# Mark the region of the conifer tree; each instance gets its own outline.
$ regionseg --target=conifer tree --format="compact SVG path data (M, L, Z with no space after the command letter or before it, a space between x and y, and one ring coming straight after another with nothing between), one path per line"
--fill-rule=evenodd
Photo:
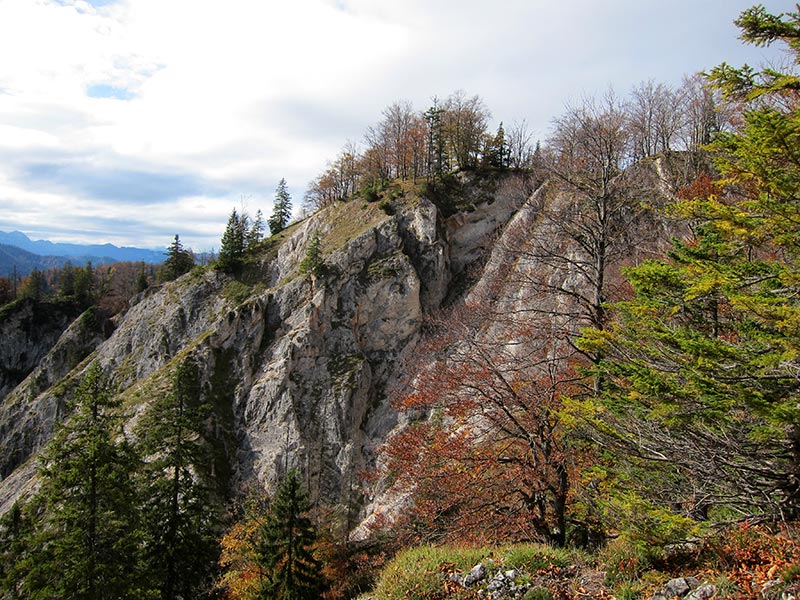
M286 181L283 177L278 184L275 195L273 212L268 222L271 234L274 235L285 229L292 217L292 208L291 197L288 191Z
M209 581L210 572L217 559L217 509L213 500L213 481L207 466L212 463L208 444L204 440L205 423L210 411L208 405L202 402L198 369L193 359L188 358L179 364L173 377L171 392L155 399L136 427L143 453L148 459L143 471L144 520L146 531L146 561L149 577L159 590L161 599L200 598Z
M75 270L70 261L67 261L62 268L59 280L59 292L63 297L68 298L73 297L75 292Z
M78 268L75 270L74 287L74 294L79 303L88 306L94 302L95 294L95 273L91 262L87 262L84 268Z
M26 554L28 553L32 529L32 520L18 500L11 509L0 518L0 598L16 599L22 597L20 582L25 572Z
M259 209L247 234L247 248L251 248L260 243L263 238L265 228L265 224L262 211Z
M501 122L495 135L487 138L487 146L484 155L484 161L486 165L496 168L504 168L508 166L509 152L503 123Z
M145 597L147 592L141 584L140 534L135 487L132 475L137 465L135 454L123 433L117 408L119 403L109 388L97 363L91 363L76 391L72 416L60 426L44 453L41 471L42 485L36 501L42 508L26 557L25 574L21 586L25 596L33 598L69 598L79 600Z
M768 69L761 74L723 64L710 73L711 82L732 97L744 102L743 123L739 131L719 134L711 147L722 179L706 189L689 189L676 209L695 221L693 240L675 244L668 260L646 262L628 271L635 297L614 307L615 317L606 331L587 332L581 344L585 351L602 353L602 368L610 383L599 413L595 407L583 413L597 417L594 438L620 450L634 466L668 465L669 477L652 479L672 482L671 489L646 487L643 491L663 505L667 499L693 517L704 518L720 505L741 515L766 514L789 520L800 516L800 386L796 374L800 368L797 328L800 323L800 211L797 200L800 189L800 105L796 99L797 78ZM737 22L746 41L765 44L783 40L800 57L800 14L770 15L760 6L745 11Z
M271 504L270 509L260 533L260 540L256 552L258 561L265 575L264 582L257 598L261 600L309 600L319 598L324 585L320 562L313 555L312 546L316 539L316 532L307 514L310 504L296 471L290 470L281 483Z
M149 284L145 268L145 264L142 262L137 276L136 283L136 292L139 293L143 292L144 290L148 288Z
M217 265L221 270L230 272L238 268L241 264L244 254L246 246L246 237L245 224L243 219L234 208L230 216L224 233L222 238L217 260Z
M434 183L438 180L441 181L447 169L446 165L448 161L445 136L443 126L443 119L444 109L440 106L437 98L434 98L433 105L425 112L423 116L427 124L428 135L427 144L427 167L428 175Z
M164 281L171 281L190 271L194 265L194 258L191 252L184 249L178 234L176 234L172 243L167 250L167 258L162 266L161 277Z
M319 233L315 232L307 248L306 254L299 267L301 273L311 275L315 277L319 277L325 273L325 264L322 256L321 241Z
M20 288L19 293L19 297L31 299L35 302L39 302L45 294L45 280L43 272L37 269L34 269L23 282L22 286Z

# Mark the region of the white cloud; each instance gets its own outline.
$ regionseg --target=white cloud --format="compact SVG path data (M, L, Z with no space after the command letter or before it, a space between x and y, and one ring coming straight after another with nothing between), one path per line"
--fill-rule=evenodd
M727 60L735 64L760 53L740 46L732 19L751 2L740 0L677 0L670 4L631 0L591 1L507 0L490 4L482 0L118 0L100 3L81 0L0 0L0 179L1 227L12 227L48 238L163 246L154 239L170 227L192 246L216 246L229 211L243 194L250 197L251 210L268 212L277 180L286 176L297 205L306 185L348 139L358 140L368 125L378 120L382 109L395 100L409 99L422 109L434 94L444 96L459 88L482 96L498 121L527 120L536 135L544 138L550 120L561 112L565 102L613 84L621 93L645 78L676 83L682 75ZM100 197L114 174L120 174L120 185L131 185L150 172L157 180L147 214L158 227L142 222L142 202L127 204L125 190ZM765 4L772 11L793 10L791 5L776 0ZM21 178L20 173L46 173L51 179Z

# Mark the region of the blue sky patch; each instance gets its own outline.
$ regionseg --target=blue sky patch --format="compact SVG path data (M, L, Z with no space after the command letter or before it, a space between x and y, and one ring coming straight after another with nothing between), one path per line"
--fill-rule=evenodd
M121 100L130 100L134 98L135 94L126 88L104 84L100 84L96 85L92 85L87 88L87 96L94 98L107 98Z

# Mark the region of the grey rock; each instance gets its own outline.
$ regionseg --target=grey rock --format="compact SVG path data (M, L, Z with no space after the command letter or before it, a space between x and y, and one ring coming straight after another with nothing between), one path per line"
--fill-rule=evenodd
M661 589L651 596L650 600L671 600L677 596L683 598L687 594L700 585L700 581L693 577L675 578L667 582Z
M92 359L99 363L131 412L128 432L153 398L170 390L170 372L185 355L197 358L204 399L216 407L214 429L225 455L232 490L255 483L270 489L286 468L297 467L304 473L312 500L356 508L346 523L355 539L368 536L371 514L396 515L408 500L401 492L360 485L358 473L375 465L377 450L388 435L405 427L413 416L399 415L390 401L393 391L405 383L401 360L412 354L421 335L424 316L465 291L461 285L474 266L483 266L469 294L490 291L501 284L509 257L506 249L515 229L527 236L540 225L539 208L545 201L543 191L528 198L527 182L509 177L490 190L478 190L467 200L475 209L443 219L437 208L425 197L406 204L394 215L380 215L360 229L353 227L326 248L327 275L312 280L297 273L313 234L335 232L337 206L322 210L294 227L275 253L266 252L249 268L247 284L212 269L194 272L137 296L129 309L99 334L80 328L80 320L58 324L51 334L29 346L19 335L0 335L0 364L20 373L16 379L0 379L0 514L36 487L36 457L58 423L68 416L68 406L81 375ZM507 309L523 307L531 298L517 285L501 292L514 300ZM542 263L530 264L528 273L542 273ZM554 232L538 230L535 234L549 240ZM21 349L34 359L19 362Z
M705 583L692 590L689 594L685 596L685 600L703 600L714 597L717 591L715 586L713 584Z
M448 576L448 580L464 588L464 575L460 573L454 572L456 573L452 573Z
M468 574L464 577L463 584L464 587L468 588L485 579L486 575L486 568L481 562L472 568Z

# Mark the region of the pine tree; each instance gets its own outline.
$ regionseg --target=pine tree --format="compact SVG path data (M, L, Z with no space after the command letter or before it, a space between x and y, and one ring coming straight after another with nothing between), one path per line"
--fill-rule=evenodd
M62 268L59 280L59 294L64 297L67 298L73 297L75 292L75 270L70 261L67 261Z
M136 282L136 292L140 293L148 288L149 284L145 267L145 265L142 261L137 277Z
M292 217L292 208L291 197L288 192L286 180L282 178L277 187L275 195L273 212L268 222L271 234L274 235L285 229Z
M325 271L325 264L322 256L321 239L318 232L315 232L307 248L306 254L299 266L300 273L311 275L315 277L319 277L323 275Z
M78 268L75 270L74 287L74 294L79 303L88 306L94 302L96 289L95 280L95 274L91 262L87 262L85 268Z
M20 581L23 577L25 572L25 558L28 553L33 524L29 514L24 511L20 502L15 502L11 509L0 518L0 598L16 599L21 598Z
M500 122L496 135L487 139L487 146L483 156L486 166L497 168L504 168L508 166L509 153L503 123Z
M179 238L179 234L176 234L172 243L169 247L167 253L167 258L164 263L161 274L161 278L165 281L171 281L190 271L194 266L194 258L191 252L185 250Z
M265 228L265 224L262 211L259 209L247 234L247 248L252 248L262 241Z
M189 358L179 364L173 377L172 391L154 400L138 424L137 430L143 454L149 459L143 470L144 516L147 546L146 562L149 576L159 590L161 600L173 600L179 598L199 598L209 582L210 572L217 559L216 535L218 526L217 509L213 500L213 480L207 466L212 463L208 443L204 441L205 425L210 409L201 399L198 368L193 359Z
M35 503L42 506L26 559L26 572L21 586L25 595L35 598L69 598L79 600L146 597L146 592L140 584L140 531L137 508L137 496L132 476L137 466L136 458L122 431L121 419L116 410L119 404L108 386L97 363L91 363L75 393L73 414L57 431L44 453L41 471L42 485Z
M39 269L34 269L23 282L18 295L23 298L27 298L35 302L39 302L43 297L45 293L45 281L44 274Z
M307 514L310 504L295 470L289 470L277 491L262 529L257 550L257 559L265 575L264 583L257 598L261 600L309 600L319 598L324 585L320 562L313 556L312 547L316 539L316 533Z
M447 169L448 157L446 147L446 142L443 125L443 116L445 111L439 104L437 98L434 98L434 103L423 116L427 124L428 133L427 146L427 167L428 175L434 183L438 180L442 180Z
M229 272L236 270L241 264L245 251L245 233L244 222L234 207L230 216L224 233L222 238L217 260L217 264L218 268L224 271Z

